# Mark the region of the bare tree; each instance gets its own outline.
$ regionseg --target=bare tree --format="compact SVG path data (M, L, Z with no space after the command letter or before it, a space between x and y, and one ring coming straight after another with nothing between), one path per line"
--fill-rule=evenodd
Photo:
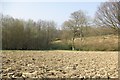
M2 16L4 15L0 14L0 50L2 50Z
M73 35L72 40L72 50L76 49L75 48L74 42L76 37L79 35L81 37L83 37L83 27L86 27L87 21L87 17L85 13L81 10L77 11L76 11L72 13L70 18L67 22L66 20L63 25L66 27L68 27L72 32L73 33L72 37Z
M120 2L117 1L119 0L110 0L112 1L101 3L101 4L98 8L97 13L96 11L95 21L98 26L109 27L116 31L118 31L120 28L119 23L120 23L119 19L120 17L120 13L119 15L120 11L120 7L118 6L120 6Z

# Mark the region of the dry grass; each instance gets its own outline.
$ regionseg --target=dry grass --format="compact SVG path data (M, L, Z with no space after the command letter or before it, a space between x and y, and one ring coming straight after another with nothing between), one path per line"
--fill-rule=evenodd
M80 38L76 39L75 44L76 48L81 50L85 50L89 51L87 50L94 51L117 51L118 49L118 36L112 35L106 35L108 36L103 36L89 37L83 38L85 39L81 41Z
M108 35L104 36L100 36L88 37L84 37L82 41L80 38L76 38L75 41L75 49L81 51L118 51L118 36L116 35ZM62 50L66 49L67 50L71 50L72 41L70 40L57 40L59 41L55 41L53 42L54 46L53 44L54 48L52 49L58 49Z

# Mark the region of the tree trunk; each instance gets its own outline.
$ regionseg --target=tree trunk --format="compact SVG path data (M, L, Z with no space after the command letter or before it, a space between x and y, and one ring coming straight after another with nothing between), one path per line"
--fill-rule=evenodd
M73 38L72 41L72 50L75 50L74 41L75 38Z

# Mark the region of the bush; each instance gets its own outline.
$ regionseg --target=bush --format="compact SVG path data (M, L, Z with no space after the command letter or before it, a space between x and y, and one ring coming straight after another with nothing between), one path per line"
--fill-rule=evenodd
M50 49L53 50L71 50L71 45L64 43L53 43L52 45L51 43Z

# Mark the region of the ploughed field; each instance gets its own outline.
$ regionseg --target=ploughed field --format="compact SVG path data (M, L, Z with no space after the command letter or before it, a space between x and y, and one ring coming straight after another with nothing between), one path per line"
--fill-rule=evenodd
M2 51L2 69L0 72L2 72L2 77L5 78L80 78L84 77L91 78L109 78L107 77L114 78L118 78L118 52L105 52L97 51L99 52L91 51L88 52L84 51L46 51Z

